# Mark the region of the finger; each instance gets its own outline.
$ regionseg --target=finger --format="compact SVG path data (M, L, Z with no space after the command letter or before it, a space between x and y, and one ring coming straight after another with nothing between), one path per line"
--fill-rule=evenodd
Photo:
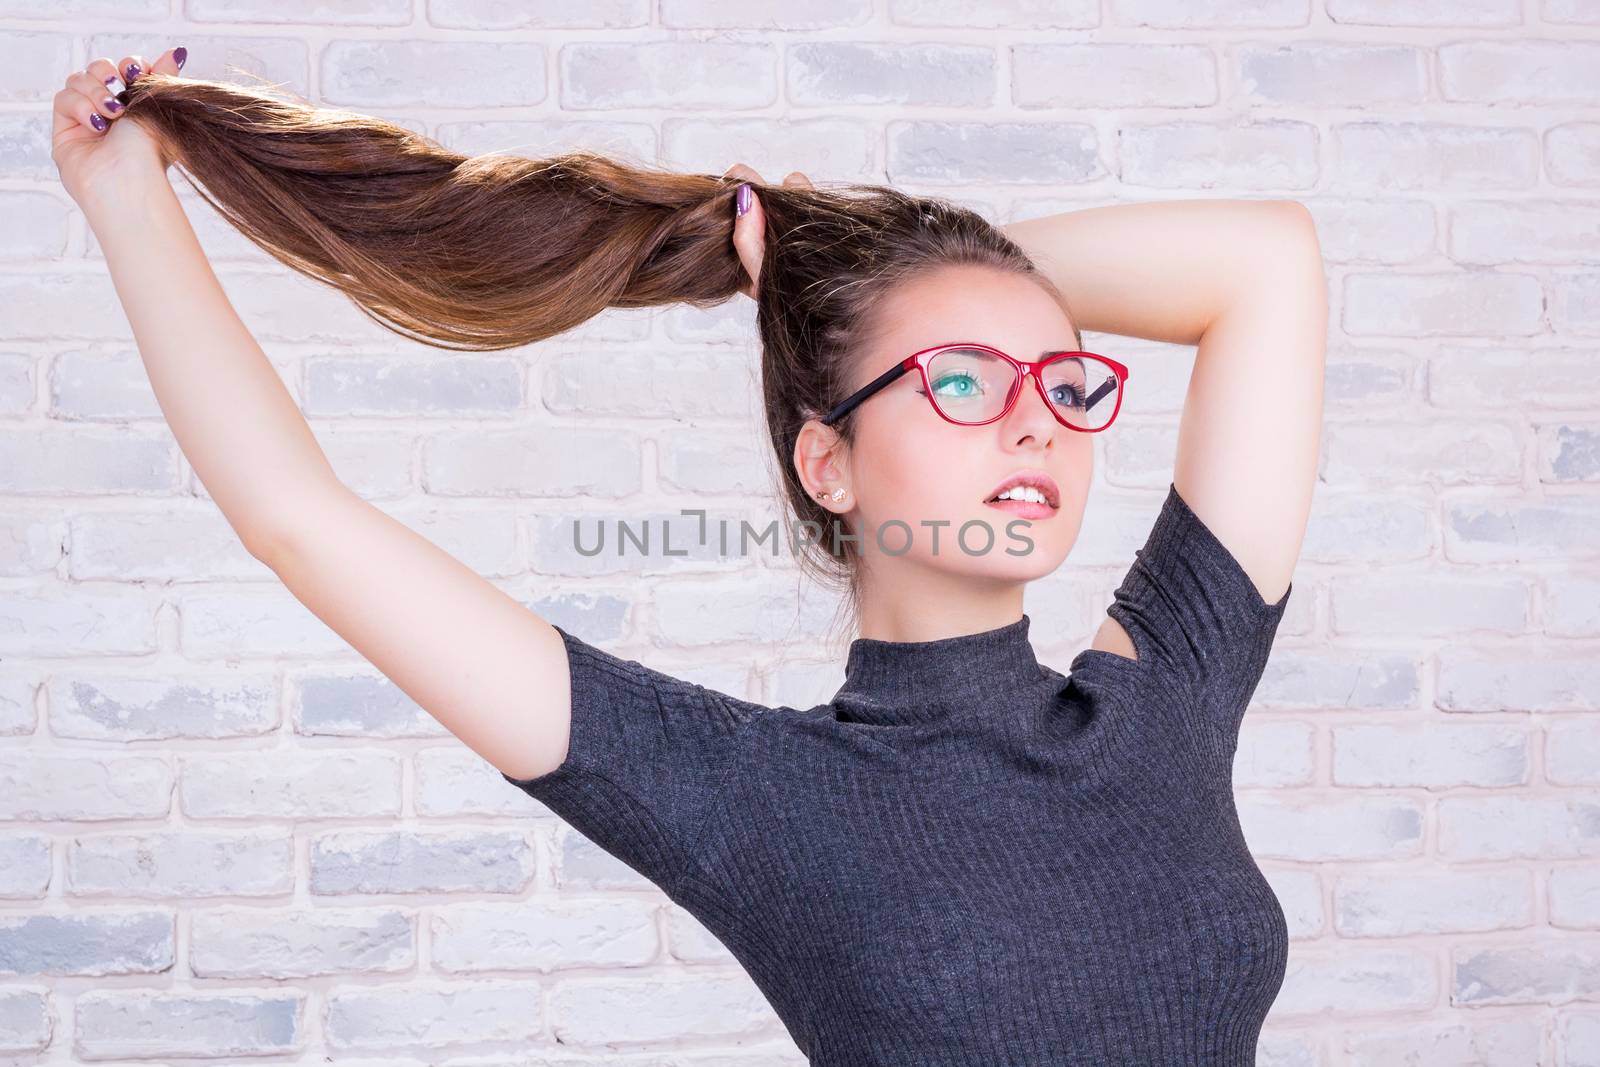
M108 87L100 80L85 70L72 75L68 80L67 87L83 96L91 108L108 121L115 119L123 111L123 104L110 95Z
M749 210L735 220L733 242L750 281L741 291L754 299L764 252L764 212L759 197L752 184Z
M78 126L96 136L109 128L109 121L100 116L89 99L75 89L65 87L56 93L53 99L53 139L64 131ZM96 119L104 125L96 126Z
M728 181L741 182L747 181L759 184L764 184L763 180L755 170L741 163L732 166L724 173L723 178Z
M786 186L793 186L807 188L815 188L810 180L802 172L795 171L786 176L783 180L782 184Z
M149 69L154 72L173 76L177 75L186 61L187 55L187 49L180 46L165 51Z
M131 84L137 80L138 76L148 69L143 57L136 54L125 56L117 66L120 73L126 83Z
M84 71L104 87L106 94L116 99L121 103L126 104L126 84L117 67L109 58L100 57L90 62Z

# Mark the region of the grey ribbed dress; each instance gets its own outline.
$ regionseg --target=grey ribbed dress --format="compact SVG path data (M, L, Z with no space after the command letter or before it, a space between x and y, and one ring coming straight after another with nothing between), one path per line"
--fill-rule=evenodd
M603 652L565 631L573 695L570 753L561 768L518 785L696 916L737 957L814 1067L1254 1066L1258 1032L1286 971L1287 933L1283 911L1245 845L1233 800L1230 778L1241 718L1261 676L1293 586L1273 605L1170 485L1159 515L1108 609L1132 637L1138 660L1086 648L1063 675L1036 660L1026 615L997 629L918 643L856 638L849 647L844 684L830 703L810 708L764 707Z

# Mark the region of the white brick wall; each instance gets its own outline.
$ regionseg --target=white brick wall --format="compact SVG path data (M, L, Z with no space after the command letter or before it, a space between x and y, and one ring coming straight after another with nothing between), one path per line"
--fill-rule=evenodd
M572 0L0 0L0 673L0 1062L164 1061L419 1064L478 1053L565 1064L645 1062L609 1050L674 1051L701 1067L800 1062L795 1048L739 966L691 916L505 783L305 611L236 542L166 431L96 245L49 163L49 99L69 71L97 57L189 46L188 74L218 78L237 65L325 103L387 116L464 152L596 149L717 175L733 163L947 195L1002 222L1106 202L1197 196L1292 197L1311 206L1328 259L1332 318L1322 478L1291 609L1244 730L1235 770L1242 824L1291 922L1291 965L1260 1046L1272 1067L1600 1065L1600 5L1588 0ZM755 395L752 305L610 313L546 345L484 355L443 353L381 332L338 294L285 272L177 184L231 299L266 348L345 481L550 618L699 681L773 703L824 699L840 662L785 643L824 635L831 604L811 593L797 609L791 563L769 558L583 558L570 549L565 522L580 514L660 519L688 506L759 528L774 515ZM1090 338L1140 368L1120 432L1100 442L1101 482L1072 565L1028 594L1042 656L1060 666L1085 644L1169 477L1190 353L1127 338ZM650 373L648 392L620 392L593 369L600 356Z

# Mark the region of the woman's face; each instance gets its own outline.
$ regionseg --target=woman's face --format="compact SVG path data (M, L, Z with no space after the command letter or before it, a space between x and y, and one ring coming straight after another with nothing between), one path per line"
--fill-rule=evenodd
M961 426L944 420L930 405L920 373L912 371L870 397L854 413L856 434L837 481L851 489L846 500L869 572L912 564L949 575L1021 582L1049 574L1060 565L1076 541L1093 467L1093 435L1060 424L1030 379L1007 415L985 426ZM1022 276L976 266L947 267L899 287L881 309L880 332L855 369L851 389L860 387L916 351L951 342L979 342L1026 362L1050 352L1076 349L1073 324L1064 309L1044 288ZM1019 472L1040 472L1054 482L1056 506L1033 516L1024 503L990 502L1003 483ZM941 395L959 398L970 393L970 381L929 377Z

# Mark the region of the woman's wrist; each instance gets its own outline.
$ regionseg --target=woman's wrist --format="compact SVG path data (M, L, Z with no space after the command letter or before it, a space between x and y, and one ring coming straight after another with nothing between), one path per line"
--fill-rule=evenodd
M148 210L153 196L164 194L172 195L172 189L165 173L158 170L122 167L118 170L116 180L84 190L78 198L78 203L92 229L99 231L103 225L115 225L119 221L142 214Z

